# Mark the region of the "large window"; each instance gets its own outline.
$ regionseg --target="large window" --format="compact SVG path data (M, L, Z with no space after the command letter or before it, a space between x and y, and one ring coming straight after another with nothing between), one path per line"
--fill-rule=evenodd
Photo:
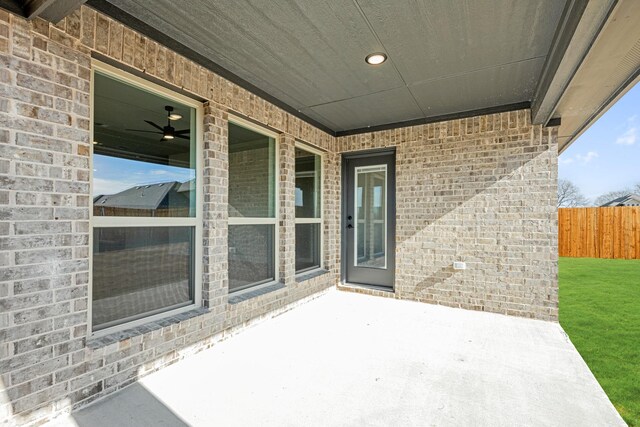
M296 253L295 268L298 273L321 267L322 237L321 181L322 158L319 152L298 144L295 151L295 171L296 175L295 186L296 226L295 230L296 240Z
M229 291L234 292L277 280L276 257L277 228L276 189L276 136L241 120L232 120L229 124L228 140L229 162L229 183L228 194L229 210L228 255L229 275Z
M104 330L141 319L194 305L198 301L199 281L201 220L199 186L198 129L200 106L193 101L170 93L166 90L102 64L96 64L93 76L93 121L92 190L93 204L92 227L92 267L91 318L93 331Z

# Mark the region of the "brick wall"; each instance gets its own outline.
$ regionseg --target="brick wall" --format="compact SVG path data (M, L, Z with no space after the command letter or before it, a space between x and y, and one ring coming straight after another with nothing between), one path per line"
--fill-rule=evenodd
M338 138L336 150L345 152L396 146L397 195L396 254L396 282L395 297L445 305L557 321L557 215L555 206L557 182L557 129L531 125L529 110L511 112ZM466 261L467 270L453 270L453 261Z
M279 151L278 155L280 176L279 181L281 185L278 203L280 224L279 222L279 245L281 248L281 253L280 262L278 267L283 283L290 285L293 284L295 276L295 139L287 135L283 135L278 142Z
M0 10L0 261L0 420L13 424L36 424L58 413L87 403L129 384L146 374L211 345L252 322L272 316L336 283L337 271L297 283L288 264L281 269L283 288L234 304L229 303L227 270L228 180L227 120L232 111L280 133L285 141L297 139L327 150L333 137L87 7L83 7L55 26L38 19L30 22ZM91 338L88 329L89 243L91 198L89 193L90 125L90 73L93 51L206 100L204 119L204 162L203 271L202 308L99 339ZM292 165L285 161L282 171L281 194L293 198L295 172L285 170ZM293 228L289 214L281 225L282 252L290 257ZM332 241L337 230L327 227L325 231Z
M30 22L0 11L0 272L0 420L9 419L9 424L35 423L108 394L153 371L211 345L251 323L275 315L339 282L340 268L341 152L395 146L397 150L397 264L395 297L551 320L557 319L555 184L557 151L555 130L530 125L527 110L340 138L334 138L256 96L85 6L55 26L38 19ZM203 279L202 308L100 339L91 338L88 329L90 177L89 92L91 56L94 52L204 99L204 148ZM228 114L236 113L279 132L279 268L282 285L270 292L230 303L228 292ZM324 242L323 265L329 273L304 279L295 277L295 172L294 145L296 139L326 151L323 178ZM454 260L467 261L468 270L455 271L450 267Z
M0 268L0 334L0 379L4 389L0 403L0 420L17 413L26 414L18 422L37 419L53 410L53 402L65 395L80 401L78 393L91 392L77 375L88 370L84 349L87 332L89 211L91 203L89 192L89 99L90 57L69 46L68 37L55 28L56 39L49 38L48 27L41 22L29 23L0 11L0 36L7 39L0 54L2 75L0 87L3 108L0 114L0 159L5 166L0 181L7 197L0 208L2 264ZM102 378L105 367L92 365Z

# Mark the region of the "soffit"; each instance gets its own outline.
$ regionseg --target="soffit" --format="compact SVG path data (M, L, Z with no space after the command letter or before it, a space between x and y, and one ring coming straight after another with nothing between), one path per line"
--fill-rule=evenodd
M531 100L565 2L556 0L526 1L498 0L429 0L414 2L389 2L385 0L279 0L263 4L247 1L222 0L218 1L192 0L186 8L182 2L158 0L152 2L121 0L107 0L116 9L162 32L187 48L205 57L301 114L336 132L527 102ZM385 51L390 59L385 63L374 68L364 62L365 55L377 51Z

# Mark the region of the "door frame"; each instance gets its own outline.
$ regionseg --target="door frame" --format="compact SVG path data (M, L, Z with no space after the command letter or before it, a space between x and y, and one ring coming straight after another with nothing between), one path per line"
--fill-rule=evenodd
M340 281L342 285L353 286L395 293L395 267L398 261L395 259L396 235L396 225L397 213L396 208L397 174L396 147L386 147L386 148L366 150L367 151L346 152L342 153L341 160L341 197L339 213L340 217L340 232L341 244L340 252L341 256L340 267ZM353 284L346 281L347 269L347 240L346 232L347 222L345 212L347 193L346 189L347 179L347 161L351 159L357 159L382 156L392 155L395 163L394 174L394 190L392 196L387 199L387 203L393 203L393 208L394 216L393 220L389 225L394 239L388 239L388 250L394 258L394 269L391 273L393 278L391 287L374 285L358 284Z

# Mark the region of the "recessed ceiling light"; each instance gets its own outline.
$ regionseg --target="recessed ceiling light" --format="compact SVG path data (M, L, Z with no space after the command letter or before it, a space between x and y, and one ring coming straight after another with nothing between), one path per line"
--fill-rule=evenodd
M175 121L176 120L180 120L182 117L182 115L175 113L170 113L168 116L169 120Z
M366 56L365 60L368 64L373 65L377 65L381 64L386 61L387 57L387 55L383 53L377 52L379 53L373 53Z

